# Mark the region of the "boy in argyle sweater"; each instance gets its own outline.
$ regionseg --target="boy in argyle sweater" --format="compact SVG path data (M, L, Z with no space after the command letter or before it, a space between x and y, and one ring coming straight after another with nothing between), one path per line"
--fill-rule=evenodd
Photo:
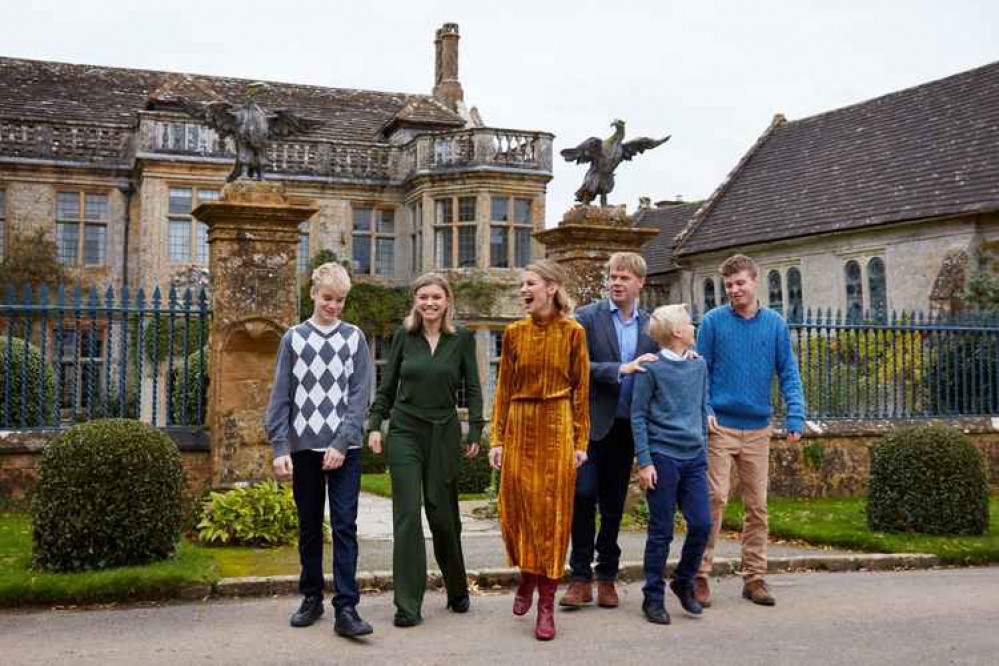
M292 627L311 626L323 613L323 527L326 499L328 494L333 541L335 633L352 638L372 633L372 627L358 616L356 609L359 599L356 571L358 552L356 520L360 487L363 424L370 397L371 369L368 347L362 330L339 319L351 284L346 270L338 264L326 263L313 271L311 293L315 304L312 317L287 331L280 342L272 392L266 420L267 435L274 451L273 471L279 479L291 478L298 515L301 570L299 588L305 600L291 618Z

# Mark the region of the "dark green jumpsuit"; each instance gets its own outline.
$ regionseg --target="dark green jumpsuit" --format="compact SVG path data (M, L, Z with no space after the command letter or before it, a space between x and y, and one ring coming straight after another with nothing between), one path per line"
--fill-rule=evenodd
M457 325L454 335L442 331L434 354L421 330L409 333L401 326L394 335L382 380L370 412L370 428L376 431L387 416L391 420L386 444L388 465L392 483L394 602L399 612L408 618L419 619L426 586L426 554L420 512L422 502L432 534L435 558L441 570L449 601L458 599L469 591L460 538L461 526L458 501L457 482L461 451L461 429L457 411L457 393L464 380L469 418L469 442L478 442L484 421L481 388L476 359L474 334L466 328Z

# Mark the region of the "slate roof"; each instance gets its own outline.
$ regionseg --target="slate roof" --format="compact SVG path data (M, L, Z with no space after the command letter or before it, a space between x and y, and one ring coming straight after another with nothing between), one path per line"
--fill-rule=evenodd
M0 117L35 120L70 121L108 125L133 126L134 112L146 108L154 94L164 101L178 94L200 101L220 99L239 101L248 80L234 78L51 62L0 57ZM318 139L372 142L380 140L379 131L391 121L408 120L422 124L434 124L446 129L464 126L462 118L430 96L323 87L272 82L258 97L264 107L286 107L322 121L324 125L310 136Z
M660 229L660 233L642 247L642 253L647 263L649 276L668 272L678 268L673 260L673 244L675 236L685 227L703 202L674 203L669 202L640 213L638 224L643 227Z
M874 226L896 222L985 211L999 210L999 61L962 73L815 116L789 122L779 115L681 235L678 256L742 245Z

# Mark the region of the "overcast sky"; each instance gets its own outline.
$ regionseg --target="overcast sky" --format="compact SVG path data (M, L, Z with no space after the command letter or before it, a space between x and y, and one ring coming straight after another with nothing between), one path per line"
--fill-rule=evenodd
M460 74L467 104L479 107L487 126L547 130L556 134L556 152L593 135L608 136L612 118L625 119L630 137L672 135L670 143L620 166L611 202L634 208L639 197L699 199L709 195L779 111L794 120L999 60L999 2L992 0L679 1L673 0L392 1L388 0L241 2L172 0L168 3L98 0L22 0L3 14L0 55L231 76L340 87L429 94L433 84L433 32L443 21L460 23ZM571 202L585 167L563 163L556 153L555 178L549 186L547 225L554 225Z

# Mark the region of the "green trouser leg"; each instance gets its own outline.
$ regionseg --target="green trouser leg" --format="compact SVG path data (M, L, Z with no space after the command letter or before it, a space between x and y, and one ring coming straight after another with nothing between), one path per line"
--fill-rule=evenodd
M457 478L460 456L459 452L461 435L459 422L456 418L445 424L435 425L427 456L429 463L424 468L424 499L428 522L432 532L435 558L441 571L449 601L462 597L469 592L460 536L461 525L457 486Z
M425 498L428 521L433 535L435 556L443 576L449 598L456 598L468 591L460 540L460 516L458 508L456 481L460 440L460 426L456 419L437 425L395 411L393 416L387 444L393 499L393 549L394 601L399 612L410 618L419 618L426 585L426 554L421 519L421 508Z

